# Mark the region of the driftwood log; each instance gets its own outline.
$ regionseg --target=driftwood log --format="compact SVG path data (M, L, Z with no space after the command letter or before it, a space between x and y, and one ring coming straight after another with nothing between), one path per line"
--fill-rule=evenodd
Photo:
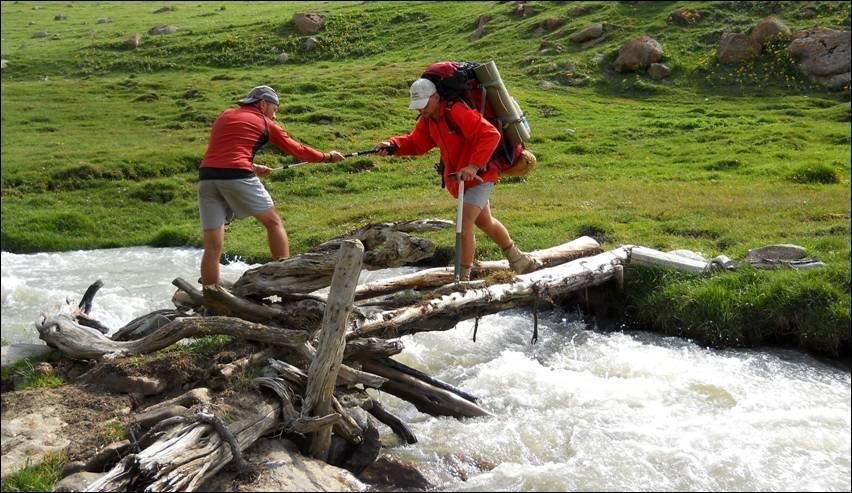
M248 366L263 367L263 376L253 380L257 394L240 394L214 403L209 390L197 389L195 401L173 400L143 410L133 422L150 430L132 446L120 449L131 452L90 486L92 491L193 491L230 462L244 468L240 453L261 436L275 433L295 439L304 453L358 471L379 455L378 433L370 416L387 426L407 443L417 443L408 427L365 391L370 388L389 393L413 404L419 411L437 416L468 418L492 416L471 394L390 359L405 348L400 336L421 332L452 329L460 320L476 318L511 308L539 305L591 286L609 282L623 283L623 266L635 252L638 263L657 257L654 251L628 246L605 252L588 236L553 248L532 252L543 264L543 269L521 276L510 275L506 261L476 263L471 283L453 284L451 268L427 269L413 274L357 285L360 268L380 268L419 260L435 249L419 239L415 241L406 233L445 225L434 221L378 225L360 230L322 245L310 253L248 271L232 288L217 286L200 291L186 281L175 279L177 311L159 311L140 317L120 330L125 341L107 337L87 315L98 287L94 284L78 307L67 306L50 315L43 314L36 324L41 338L70 358L94 360L155 352L185 338L221 334L262 343L263 349L215 368L223 379ZM677 268L696 271L695 262L668 258L666 253L661 257ZM328 296L312 292L332 284Z

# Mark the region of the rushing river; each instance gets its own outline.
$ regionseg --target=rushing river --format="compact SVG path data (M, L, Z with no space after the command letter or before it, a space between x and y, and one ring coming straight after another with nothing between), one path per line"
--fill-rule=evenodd
M405 338L406 350L396 359L475 394L493 417L462 420L426 416L404 401L382 393L383 404L410 424L420 443L387 448L390 454L425 465L428 477L444 491L571 491L575 490L708 491L851 491L850 372L795 351L709 350L680 339L645 333L599 332L582 323L574 315L552 312L541 318L539 342L531 346L532 317L518 310L482 318L475 344L471 339L474 324L467 320L448 332L419 334ZM170 307L174 277L196 280L201 251L189 249L124 248L111 250L25 255L2 253L2 334L6 342L39 342L33 324L38 314L68 297L78 301L87 287L98 278L105 284L95 299L92 316L115 329L151 310ZM236 263L223 267L223 279L236 280L249 265ZM383 438L396 441L385 428ZM361 280L391 273L372 273Z

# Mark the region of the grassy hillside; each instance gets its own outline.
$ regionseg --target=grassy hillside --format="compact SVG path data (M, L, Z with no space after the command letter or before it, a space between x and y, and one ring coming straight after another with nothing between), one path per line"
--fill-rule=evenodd
M539 158L539 168L526 181L501 183L492 199L493 209L524 249L547 247L587 233L609 247L630 242L661 249L689 248L710 257L721 254L741 259L748 249L772 243L797 243L831 266L833 274L810 274L830 288L831 323L849 340L850 182L850 107L848 91L833 92L808 84L785 53L769 51L743 66L718 66L713 55L724 28L747 32L763 15L776 15L793 30L819 25L850 30L849 2L727 2L530 2L534 16L514 16L515 2L168 2L2 2L2 58L9 61L2 73L2 249L17 252L98 248L131 245L200 245L195 197L195 169L204 152L211 121L256 84L271 84L283 97L278 121L297 139L323 150L356 151L413 128L415 114L407 108L408 86L427 64L444 59L496 61L507 86L528 114L534 137L530 147ZM294 254L367 222L434 217L453 218L455 203L439 186L432 154L416 159L361 159L333 165L308 166L277 174L266 182L286 222ZM643 34L661 42L672 76L659 83L637 74L615 74L610 67L621 44ZM255 262L269 259L262 228L251 219L231 224L226 240L226 251ZM327 19L316 51L304 52L291 15L316 10ZM570 42L568 36L594 22L606 22L606 40L585 50ZM163 36L144 35L140 48L127 52L120 44L131 35L161 24L175 24L179 31ZM679 6L712 13L693 25L679 26L666 19ZM257 162L278 166L293 159L267 148ZM481 40L468 39L480 14L492 17ZM483 239L479 245L479 258L498 258L497 248ZM441 247L452 248L452 231L432 234ZM561 19L563 25L539 35L535 30L549 19ZM581 16L568 14L579 5L591 8ZM291 56L287 64L275 63L282 50ZM173 10L154 14L164 4Z

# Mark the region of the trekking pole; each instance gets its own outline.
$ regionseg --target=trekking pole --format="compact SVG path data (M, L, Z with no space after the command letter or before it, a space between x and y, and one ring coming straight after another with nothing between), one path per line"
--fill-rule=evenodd
M448 175L451 179L458 180L459 186L456 225L455 252L454 273L454 280L457 284L460 280L461 268L461 245L462 227L463 213L464 191L464 181L458 179L457 173L449 173ZM479 175L474 177L481 182L483 181Z
M278 168L274 168L271 172L275 172L280 170L292 168L310 164L313 162L305 161L295 163L288 164ZM359 151L350 153L344 155L345 158L354 157L364 155L373 154L379 151L375 149L369 149L371 150Z
M455 250L454 281L456 283L460 282L461 266L461 247L462 227L463 211L464 189L464 181L459 179L459 186L457 212L456 223Z

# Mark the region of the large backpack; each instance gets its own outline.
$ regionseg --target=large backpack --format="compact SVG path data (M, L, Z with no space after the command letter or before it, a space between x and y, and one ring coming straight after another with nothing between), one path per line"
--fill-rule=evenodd
M535 157L524 148L525 141L529 139L529 125L516 103L506 92L493 63L482 65L477 63L444 61L428 66L421 77L431 80L436 86L439 95L443 100L460 102L471 108L477 109L485 119L494 125L500 133L501 139L488 164L496 166L503 176L525 176L535 165ZM508 112L504 110L502 117L497 115L486 92L489 87L498 85L502 95L501 106L511 108ZM476 73L491 74L492 81L484 83L480 81ZM456 127L445 112L446 122L451 131L457 131ZM514 115L507 118L508 113Z

